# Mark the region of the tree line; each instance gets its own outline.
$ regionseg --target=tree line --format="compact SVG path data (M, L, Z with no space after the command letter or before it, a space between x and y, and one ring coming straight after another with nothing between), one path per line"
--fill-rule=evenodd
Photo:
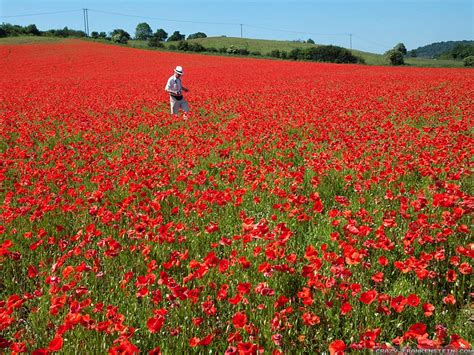
M428 58L434 59L444 55L445 53L449 52L459 45L464 46L470 46L474 45L474 40L463 40L461 41L449 41L437 42L426 45L425 46L421 46L408 52L409 56Z
M474 44L459 43L449 49L437 55L435 59L444 59L459 60L463 60L465 66L470 67L474 66ZM386 58L390 63L392 65L405 65L404 58L407 57L417 57L416 50L408 51L403 43L399 43L384 54Z
M201 32L194 33L187 36L175 30L170 36L164 29L160 28L153 32L152 28L145 21L136 26L134 40L147 41L148 46L154 48L164 48L164 42L175 42L167 47L171 50L199 52L220 53L234 55L245 55L260 56L264 55L270 57L283 59L302 60L341 63L364 63L363 59L353 55L351 51L341 47L331 45L327 46L317 46L306 48L295 48L289 52L276 50L263 54L257 51L250 52L246 49L233 46L219 48L209 47L205 47L201 44L196 42L188 42L188 40L208 37L205 33ZM21 26L2 23L0 26L0 37L25 35L67 37L87 37L85 32L68 29L67 27L57 30L39 31L35 25ZM133 38L126 30L118 28L108 33L95 31L91 32L90 37L94 39L108 40L116 43L125 44ZM308 39L305 43L316 44L312 39Z
M289 52L281 50L273 50L268 53L263 54L257 51L250 52L246 49L233 46L219 48L205 47L197 42L188 42L188 40L208 37L204 32L197 32L187 36L175 30L170 36L164 29L160 28L154 32L148 23L142 22L136 26L134 40L147 41L147 45L152 48L164 48L164 42L176 42L167 46L169 50L217 53L236 55L266 56L281 59L302 60L341 63L365 63L362 58L354 55L347 49L339 46L327 45L314 46L306 48L295 48ZM62 29L52 29L45 31L40 31L35 24L24 26L2 23L0 27L0 37L28 35L37 36L70 37L88 37L84 31L70 29L66 26ZM474 45L468 41L464 41L437 56L441 59L452 59L463 60L465 66L474 66ZM399 43L384 54L388 63L392 65L405 65L404 58L417 56L416 50L408 51L403 43ZM89 36L94 39L102 39L126 45L133 37L126 31L119 28L108 33L93 31ZM312 39L308 39L305 43L316 44Z
M86 37L86 33L82 31L70 29L67 26L62 29L52 29L45 31L40 31L35 24L31 24L26 26L23 26L6 23L2 23L0 26L0 37L25 36L23 35L37 36L60 37L64 38L69 37Z

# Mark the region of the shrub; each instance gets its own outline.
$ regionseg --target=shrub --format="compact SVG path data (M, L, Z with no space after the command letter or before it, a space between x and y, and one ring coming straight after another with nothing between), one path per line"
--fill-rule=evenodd
M315 61L325 62L342 63L358 63L358 58L353 55L350 51L344 48L331 45L327 46L320 46L307 48L302 51L303 59Z
M268 53L268 56L275 58L280 58L280 51L278 50L272 50L272 51Z
M189 35L187 39L189 39L187 40L201 38L205 38L208 36L204 33L202 32L199 32Z
M112 41L117 43L126 44L131 38L130 34L124 30L122 29L115 29L111 34L111 39Z
M222 47L218 49L218 52L221 53L227 53L227 48L226 47Z
M164 45L157 36L154 36L149 39L147 44L148 44L149 47L158 48L163 48L164 46Z
M51 29L47 31L42 33L43 35L50 36L65 38L68 37L84 37L86 36L85 32L71 29L70 30L67 26L62 29Z
M299 48L293 48L288 55L288 58L295 60L298 60L303 59L302 50Z
M469 57L465 57L463 61L464 62L464 66L469 67L474 67L474 56L467 56Z
M206 48L202 45L199 43L189 43L188 45L189 51L198 52L202 52L206 50Z
M10 23L2 23L0 26L0 32L6 34L3 36L16 36L24 34L24 30L22 26L9 24Z
M261 56L261 52L259 51L252 51L251 53L250 51L250 55L257 56Z
M230 45L229 49L228 47L226 52L229 54L238 54L239 49L235 46L234 45Z
M187 51L189 50L189 46L188 42L187 42L183 40L178 42L177 49L183 51Z

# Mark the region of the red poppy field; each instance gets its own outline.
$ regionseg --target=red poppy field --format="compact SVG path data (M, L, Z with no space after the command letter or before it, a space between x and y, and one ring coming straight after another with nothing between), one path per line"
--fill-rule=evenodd
M74 40L53 43L0 46L1 68L0 201L0 353L201 353L341 353L365 349L471 349L473 340L472 263L474 252L471 227L474 199L471 171L474 144L472 133L474 74L473 70L376 67L206 56L140 50ZM182 65L192 115L188 121L171 118L164 86L175 65Z

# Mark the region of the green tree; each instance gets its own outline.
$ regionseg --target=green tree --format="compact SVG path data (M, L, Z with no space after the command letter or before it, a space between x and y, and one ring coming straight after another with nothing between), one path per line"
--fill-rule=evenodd
M126 44L131 38L129 33L122 29L116 29L112 31L110 35L112 41L118 43Z
M205 38L208 36L204 33L202 32L198 32L193 34L192 34L187 37L188 40L192 39Z
M153 34L153 37L156 37L158 41L164 41L168 38L168 34L165 30L160 28Z
M389 61L390 64L395 66L398 65L403 65L404 63L404 56L402 52L396 49L391 49L384 54L385 58Z
M180 31L175 31L168 39L167 41L169 42L176 41L180 41L185 40L185 36L184 34L180 34Z
M3 31L5 34L5 36L15 36L22 35L24 32L24 30L22 26L9 24L10 23L2 23L0 26L0 27Z
M474 45L464 44L458 44L453 48L451 52L454 59L463 59L470 56L474 56Z
M40 36L41 34L41 33L38 29L35 24L31 24L27 26L24 29L25 34L33 35L36 36Z
M93 38L94 39L98 39L99 37L99 33L95 31L92 31L90 35L92 39Z
M402 43L398 43L393 49L400 51L403 55L406 55L407 54L407 50L404 44Z
M307 43L311 44L315 44L315 41L313 39L309 38L307 41Z
M143 22L144 23L139 23L136 27L135 35L135 39L140 40L147 40L152 37L153 33L151 28L147 23Z

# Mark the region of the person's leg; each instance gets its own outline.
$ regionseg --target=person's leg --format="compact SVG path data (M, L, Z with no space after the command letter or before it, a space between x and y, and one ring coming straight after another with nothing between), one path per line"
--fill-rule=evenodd
M178 117L179 107L179 101L172 97L170 97L170 112L172 116Z
M184 112L183 117L185 119L189 118L188 117L189 110L189 106L186 100L183 99L182 102L181 107Z

